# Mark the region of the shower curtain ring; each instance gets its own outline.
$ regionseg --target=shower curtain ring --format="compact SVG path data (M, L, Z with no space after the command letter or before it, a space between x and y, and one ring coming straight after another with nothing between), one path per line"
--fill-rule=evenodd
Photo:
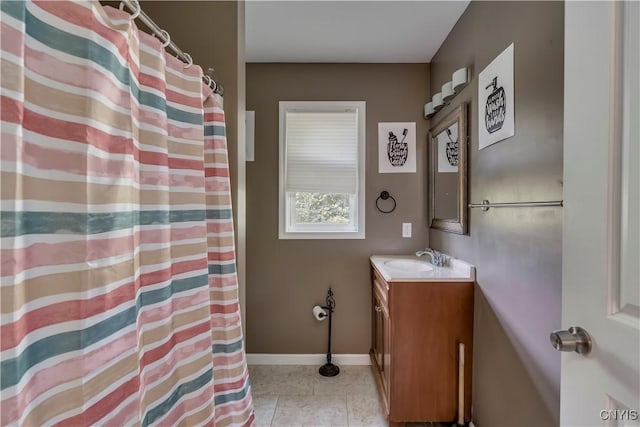
M165 42L162 43L162 47L165 48L171 43L170 35L169 34L166 30L162 29L160 31L161 35L165 38Z
M203 79L205 80L205 84L210 87L211 87L212 82L211 78L207 75L203 75Z
M133 3L137 6L137 10L133 13L132 18L133 19L135 20L140 15L141 11L141 6L138 1L135 1L135 0L131 2Z
M140 15L141 11L141 7L139 3L137 1L133 0L130 2L135 5L137 7L135 11L131 16L131 19L135 20ZM124 2L120 2L119 7L120 10L124 11Z
M193 64L193 60L191 56L187 53L183 53L184 56L187 60L187 62L184 67L186 69L190 68Z

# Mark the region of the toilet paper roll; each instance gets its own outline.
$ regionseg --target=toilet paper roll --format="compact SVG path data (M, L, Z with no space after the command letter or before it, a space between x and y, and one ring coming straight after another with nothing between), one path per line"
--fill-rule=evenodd
M317 306L314 306L312 311L314 316L317 320L321 321L325 319L327 315L326 311L319 306L320 305L315 305Z

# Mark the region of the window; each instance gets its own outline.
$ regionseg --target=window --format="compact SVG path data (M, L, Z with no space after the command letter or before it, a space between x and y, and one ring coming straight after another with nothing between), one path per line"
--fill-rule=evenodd
M365 145L364 140L365 102L280 102L280 183L279 239L363 239L365 235L364 210Z

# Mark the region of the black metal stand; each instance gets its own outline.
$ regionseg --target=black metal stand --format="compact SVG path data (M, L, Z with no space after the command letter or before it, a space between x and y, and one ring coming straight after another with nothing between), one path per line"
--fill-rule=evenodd
M322 306L322 308L328 311L329 322L328 337L327 363L320 367L319 370L320 375L327 377L332 377L338 375L340 371L339 367L331 362L332 358L331 353L331 343L332 321L332 314L335 308L335 301L333 297L333 293L330 287L326 298L326 306Z

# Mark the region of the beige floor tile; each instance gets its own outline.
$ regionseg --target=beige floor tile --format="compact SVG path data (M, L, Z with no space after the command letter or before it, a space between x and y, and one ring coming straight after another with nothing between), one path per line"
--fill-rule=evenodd
M347 393L347 400L348 418L349 426L368 427L387 427L387 423L382 408L382 404L379 398L375 393L371 394ZM375 392L375 384L374 389Z
M319 375L317 366L269 365L250 365L249 369L257 427L275 426L284 427L314 427L318 426L347 427L387 427L372 371L370 366L341 366L339 375L335 377L323 377ZM450 423L409 423L406 427L452 427Z
M368 395L376 395L377 391L374 377L370 366L355 366L349 365L340 367L340 373L334 377L324 377L316 372L314 379L314 394L319 395L344 395L348 393L354 393Z
M253 397L253 403L255 411L256 419L256 427L267 427L271 425L275 411L278 399L278 395L264 395L262 396L257 396Z
M313 396L291 396L283 395L279 397L273 421L272 426L277 427L294 427L347 426L348 422L346 402L345 396L333 396L327 395Z
M282 394L291 395L311 395L313 391L314 366L273 365L250 365L249 370L252 392L253 396L274 395L278 395Z

